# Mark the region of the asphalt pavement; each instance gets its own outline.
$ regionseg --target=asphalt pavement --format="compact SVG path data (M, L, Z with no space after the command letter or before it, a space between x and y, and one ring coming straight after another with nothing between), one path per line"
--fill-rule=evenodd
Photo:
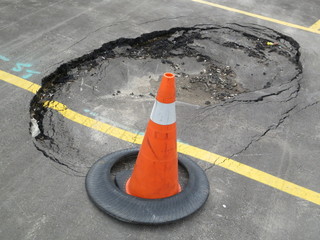
M5 0L0 2L0 89L1 99L0 190L0 239L232 239L320 239L320 177L319 173L320 107L319 57L320 51L320 4L317 0L299 1L212 1L188 0L166 1L73 1ZM105 155L114 151L138 146L150 115L159 76L166 71L174 72L180 82L177 105L179 151L188 155L206 171L210 185L210 196L203 208L191 216L175 223L158 226L133 225L116 220L100 211L88 198L85 188L85 175L94 162ZM43 108L47 101L54 103Z

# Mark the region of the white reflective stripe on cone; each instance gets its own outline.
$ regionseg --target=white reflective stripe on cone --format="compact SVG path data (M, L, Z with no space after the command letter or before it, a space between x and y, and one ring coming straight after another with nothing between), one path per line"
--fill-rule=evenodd
M176 122L176 118L175 103L176 102L167 104L159 102L156 100L153 107L150 118L152 121L160 125L168 125L172 124Z

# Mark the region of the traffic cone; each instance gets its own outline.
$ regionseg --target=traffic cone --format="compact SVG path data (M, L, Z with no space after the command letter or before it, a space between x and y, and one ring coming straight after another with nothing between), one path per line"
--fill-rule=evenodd
M126 184L126 192L131 195L142 198L153 199L165 198L179 193L181 190L178 180L178 159L177 148L176 125L175 98L176 98L175 77L173 73L164 73L151 114L143 141L135 164L133 172Z

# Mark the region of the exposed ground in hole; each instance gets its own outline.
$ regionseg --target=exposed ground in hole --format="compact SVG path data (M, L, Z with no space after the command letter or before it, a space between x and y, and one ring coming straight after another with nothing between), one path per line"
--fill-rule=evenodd
M112 106L119 105L118 112L124 111L123 105L125 100L132 99L132 109L138 109L143 103L152 100L155 96L161 75L165 72L172 72L176 74L177 90L177 101L191 104L189 109L183 111L191 111L197 124L205 123L215 107L220 114L224 106L234 106L238 104L259 103L270 97L284 95L284 102L289 102L296 97L300 89L300 76L302 69L299 59L299 44L291 38L275 31L261 26L243 26L236 24L225 26L204 25L187 28L177 28L166 31L153 32L134 39L128 39L122 38L105 44L99 49L58 67L56 71L43 79L42 87L30 104L31 124L31 131L35 139L35 146L47 156L71 172L75 172L79 175L84 175L93 162L77 142L74 135L61 116L54 111L43 107L44 101L57 100L76 110L80 102L94 109L98 109L102 99ZM282 113L275 117L279 123L293 108L291 104L283 106ZM254 135L240 144L242 150L258 139L259 135ZM265 125L260 132L262 136L275 126L266 120ZM233 155L242 151L236 148L228 154ZM131 124L128 117L128 127L136 126Z

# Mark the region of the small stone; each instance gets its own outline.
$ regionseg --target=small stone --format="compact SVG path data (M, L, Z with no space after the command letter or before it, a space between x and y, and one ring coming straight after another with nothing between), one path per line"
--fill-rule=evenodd
M206 101L205 103L206 105L210 105L212 103L210 101Z

